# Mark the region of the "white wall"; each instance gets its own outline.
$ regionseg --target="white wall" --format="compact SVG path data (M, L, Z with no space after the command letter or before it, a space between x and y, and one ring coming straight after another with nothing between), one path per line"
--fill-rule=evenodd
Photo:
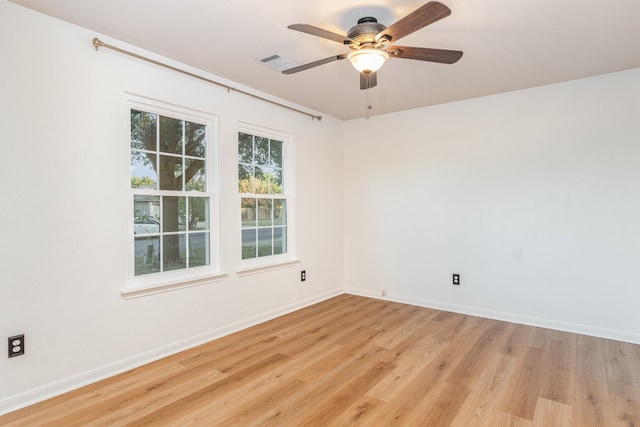
M0 354L6 354L6 336L26 333L26 355L15 358L0 357L0 413L64 390L340 293L343 289L342 222L342 123L327 116L321 123L310 118L105 49L96 52L90 42L96 34L0 0L0 118L2 163L0 185L3 201L0 213ZM225 281L131 300L121 298L126 276L127 133L125 90L219 115L222 167L221 222L223 269L229 273ZM244 277L236 276L240 251L240 223L237 177L236 125L239 120L293 134L296 151L298 266ZM301 285L299 270L307 269L308 280Z
M349 292L379 297L386 287L391 299L423 305L636 342L640 342L640 281L637 270L640 265L640 69L495 96L347 122L345 126L345 286ZM461 274L461 287L451 286L453 272Z

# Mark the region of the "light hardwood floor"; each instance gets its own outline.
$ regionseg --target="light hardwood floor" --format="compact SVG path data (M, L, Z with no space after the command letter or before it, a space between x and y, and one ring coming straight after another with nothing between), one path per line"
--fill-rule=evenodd
M58 397L0 417L0 425L55 426L176 426L191 425L214 426L332 426L351 425L374 426L513 426L640 427L640 346L631 344L349 295L343 295Z

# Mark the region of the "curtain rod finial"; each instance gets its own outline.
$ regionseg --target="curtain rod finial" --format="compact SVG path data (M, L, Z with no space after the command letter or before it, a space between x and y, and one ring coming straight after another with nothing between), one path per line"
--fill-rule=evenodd
M95 38L93 38L92 43L96 51L97 51L100 46L102 43L97 37Z

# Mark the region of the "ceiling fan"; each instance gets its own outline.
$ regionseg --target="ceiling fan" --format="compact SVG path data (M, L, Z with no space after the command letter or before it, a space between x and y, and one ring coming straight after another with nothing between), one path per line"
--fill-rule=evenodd
M291 29L335 41L349 47L351 51L347 53L336 55L282 71L285 74L292 74L335 61L348 58L352 64L360 73L360 89L368 89L377 85L377 72L388 58L410 59L449 64L457 62L463 55L462 51L391 45L403 37L450 15L451 11L447 6L436 1L430 1L403 18L388 27L378 22L376 18L370 17L364 17L358 20L357 24L349 30L345 36L307 24L294 24L287 27Z

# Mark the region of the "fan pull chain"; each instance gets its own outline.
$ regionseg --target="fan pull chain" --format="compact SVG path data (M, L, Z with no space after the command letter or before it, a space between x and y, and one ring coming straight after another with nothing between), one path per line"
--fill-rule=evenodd
M373 108L371 104L371 99L370 88L367 88L366 91L367 110L370 110ZM368 120L370 118L369 113L368 111L367 111L364 118Z

